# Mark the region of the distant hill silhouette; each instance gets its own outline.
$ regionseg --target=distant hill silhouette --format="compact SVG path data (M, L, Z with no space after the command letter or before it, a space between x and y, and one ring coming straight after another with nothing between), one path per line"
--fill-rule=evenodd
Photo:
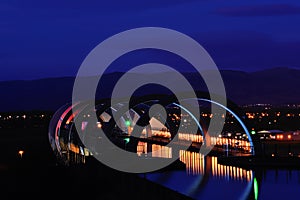
M228 98L239 105L245 104L262 103L278 104L293 103L300 103L300 70L285 68L276 68L255 72L247 72L228 70L222 70L221 74L223 78ZM0 96L1 100L0 109L1 112L7 111L34 110L52 110L54 111L64 104L71 101L74 77L62 77L60 78L50 78L34 80L18 81L8 81L0 82ZM123 74L117 72L104 75L99 86L99 91L101 91L101 96L108 97L113 88L115 83ZM206 91L206 86L198 74L192 73L183 73L197 90ZM173 84L177 84L177 80L173 80L169 78L165 80ZM151 75L146 75L144 79L151 79ZM165 73L165 77L171 77L169 73ZM133 80L138 75L131 74ZM177 85L181 90L185 90L181 85Z

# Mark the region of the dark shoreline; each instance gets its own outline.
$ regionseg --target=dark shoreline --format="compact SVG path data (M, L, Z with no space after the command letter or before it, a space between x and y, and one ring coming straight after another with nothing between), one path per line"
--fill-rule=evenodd
M57 164L55 156L51 149L49 142L46 128L32 128L28 129L0 129L0 175L1 181L0 185L1 199L11 199L22 196L23 198L32 197L37 198L46 196L50 198L71 198L80 199L84 198L119 199L153 199L157 198L162 199L192 199L184 195L155 183L149 181L135 174L120 172L106 166L91 157L86 159L88 159L87 164L81 164L69 166L64 166ZM25 150L22 159L18 153L19 150Z

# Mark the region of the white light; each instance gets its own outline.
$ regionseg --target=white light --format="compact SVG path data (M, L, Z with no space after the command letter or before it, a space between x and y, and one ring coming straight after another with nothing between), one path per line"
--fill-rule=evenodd
M21 158L22 158L22 157L24 153L24 151L23 150L19 150L18 154L19 154Z

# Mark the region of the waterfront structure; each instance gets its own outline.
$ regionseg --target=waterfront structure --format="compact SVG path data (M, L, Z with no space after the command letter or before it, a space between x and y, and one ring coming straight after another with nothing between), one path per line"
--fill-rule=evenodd
M148 144L148 148L144 148L137 144L142 141L167 145L171 140L175 139L176 144L184 146L187 143L191 144L191 148L199 149L205 142L210 145L214 145L214 150L233 154L238 153L242 153L250 155L254 155L254 147L251 136L247 128L239 116L229 108L205 98L198 98L197 101L207 104L215 104L221 109L225 110L230 119L229 125L239 127L239 133L233 133L222 132L218 133L208 133L207 126L206 115L202 113L203 118L198 120L194 117L191 109L178 104L173 97L166 95L157 95L140 97L133 100L130 105L121 101L115 105L111 105L108 99L98 100L94 108L90 102L79 102L76 104L67 104L58 109L50 121L49 132L49 140L52 148L61 163L68 165L72 163L85 163L87 159L85 158L102 152L98 148L103 138L98 134L97 130L102 129L106 135L117 147L136 152L141 155L141 152L147 153L152 151L152 146ZM149 111L152 106L157 104L161 105L165 108L166 114L158 112L149 119ZM198 127L197 133L190 133L188 127L193 124ZM90 119L95 112L98 120L96 123L91 123ZM91 141L95 144L88 147L84 145L85 141ZM208 123L211 118L218 117L216 113L210 113ZM143 129L139 130L134 126L138 124ZM80 130L75 126L75 122L80 125ZM77 131L82 133L80 138ZM181 132L177 133L181 125ZM187 97L186 102L190 101ZM226 116L218 116L224 118Z

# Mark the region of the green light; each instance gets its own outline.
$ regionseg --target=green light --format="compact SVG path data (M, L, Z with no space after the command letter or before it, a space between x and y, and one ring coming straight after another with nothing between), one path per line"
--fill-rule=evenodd
M256 134L256 133L253 129L251 132L252 135Z
M127 121L126 119L125 124L127 127L131 125L131 123L128 119Z
M256 178L254 176L254 194L255 200L259 199L258 198L258 183Z
M129 143L130 139L131 138L124 138L124 141L127 143L125 144Z

